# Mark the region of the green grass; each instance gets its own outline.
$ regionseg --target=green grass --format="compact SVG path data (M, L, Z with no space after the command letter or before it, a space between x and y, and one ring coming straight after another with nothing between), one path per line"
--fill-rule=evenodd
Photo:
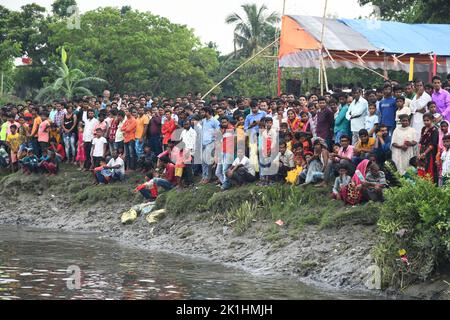
M207 210L206 205L208 201L214 194L220 190L219 188L213 185L206 185L202 186L198 186L194 188L184 189L174 189L168 192L166 196L165 207L168 213L169 214L176 215L194 213L203 212ZM159 206L162 206L161 202L159 202Z
M220 192L218 188L212 185L202 186L195 189L173 190L157 200L156 209L165 207L170 214L178 215L183 214L208 212L212 218L220 216L222 222L229 223L237 234L241 234L251 227L254 220L263 220L273 223L281 218L288 228L288 234L295 238L303 229L307 225L316 225L321 228L338 228L347 224L355 224L372 225L377 223L379 204L370 203L365 205L352 207L346 206L341 202L332 200L329 196L328 188L304 187L294 187L280 184L262 187L252 184L238 188L234 188L225 192Z

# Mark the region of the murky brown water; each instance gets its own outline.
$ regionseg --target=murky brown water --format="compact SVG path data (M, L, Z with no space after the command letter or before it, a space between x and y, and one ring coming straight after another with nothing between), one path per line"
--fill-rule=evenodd
M100 239L97 235L48 231L44 230L18 228L14 226L0 226L0 300L5 299L325 299L374 298L368 295L340 292L331 292L304 285L291 279L268 276L255 276L240 270L200 260L188 259L180 256L156 253L125 247L111 240ZM72 265L72 271L79 267L81 271L80 282L74 281L73 272L67 272ZM80 288L75 288L79 282Z

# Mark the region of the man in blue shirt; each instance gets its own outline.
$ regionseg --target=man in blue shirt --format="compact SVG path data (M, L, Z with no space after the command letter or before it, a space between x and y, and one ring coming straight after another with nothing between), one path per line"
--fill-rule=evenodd
M220 128L220 124L218 120L213 117L214 113L211 107L204 107L205 114L205 118L201 121L201 130L202 152L202 177L201 184L206 184L210 181L212 173L212 166L214 163L214 147L217 133Z
M383 93L384 97L379 104L379 109L381 116L381 124L388 126L389 137L390 135L391 137L393 132L396 127L396 123L395 119L397 107L396 106L396 99L392 95L392 88L391 84L385 84L383 89Z
M266 117L266 112L262 111L259 110L259 106L257 101L253 99L250 103L251 112L250 114L246 116L244 124L244 129L247 134L252 135L259 132L259 125L262 118Z
M378 133L377 132L377 136L373 151L376 155L377 161L380 165L383 165L385 161L386 161L391 159L391 136L389 136L388 128L386 125L382 124Z

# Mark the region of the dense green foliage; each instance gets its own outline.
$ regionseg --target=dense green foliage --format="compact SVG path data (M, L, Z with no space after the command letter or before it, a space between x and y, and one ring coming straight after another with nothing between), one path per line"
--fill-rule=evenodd
M87 75L102 78L108 81L110 90L124 92L154 92L162 95L175 96L190 90L205 91L214 84L213 78L218 66L218 53L212 48L202 45L199 40L188 27L172 23L167 19L145 12L141 12L125 7L121 9L108 7L86 12L80 16L80 29L68 27L70 22L64 13L74 1L55 1L53 7L54 15L45 15L45 8L33 4L22 7L20 11L11 11L0 5L0 47L9 47L10 42L17 44L17 50L6 55L6 51L1 49L0 66L7 65L11 69L11 58L15 56L26 55L33 59L33 66L16 68L11 76L15 84L11 91L23 97L31 97L46 84L52 83L60 76L55 76L51 71L58 61L58 48L64 45L69 55L69 68L83 70ZM99 93L103 88L98 88Z
M382 207L380 219L378 225L382 238L374 251L375 259L382 270L383 284L387 286L403 287L415 281L429 279L438 268L447 265L450 261L450 188L441 188L437 187L429 181L417 178L412 182L401 179L401 187L386 190L386 201ZM408 258L409 266L400 261L399 250L405 250Z
M371 3L379 7L381 16L384 19L400 21L412 23L450 23L450 2L447 0L374 0L359 0L360 5L364 5Z

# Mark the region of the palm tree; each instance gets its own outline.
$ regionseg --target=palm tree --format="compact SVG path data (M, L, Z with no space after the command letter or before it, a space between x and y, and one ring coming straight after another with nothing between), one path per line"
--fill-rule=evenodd
M86 77L86 74L79 69L69 69L66 63L67 56L63 50L62 58L56 69L56 74L57 78L54 83L40 90L36 97L37 100L46 103L53 99L59 99L64 98L69 101L75 97L85 95L92 96L93 94L88 88L87 86L97 84L109 84L106 80L96 77Z
M225 21L228 24L235 24L234 35L234 47L235 55L250 56L254 55L259 50L269 43L274 40L275 32L274 24L278 23L280 20L279 16L275 11L269 14L265 14L268 9L264 4L258 9L256 4L245 4L241 6L244 10L245 16L241 17L238 13L233 13L228 16Z

